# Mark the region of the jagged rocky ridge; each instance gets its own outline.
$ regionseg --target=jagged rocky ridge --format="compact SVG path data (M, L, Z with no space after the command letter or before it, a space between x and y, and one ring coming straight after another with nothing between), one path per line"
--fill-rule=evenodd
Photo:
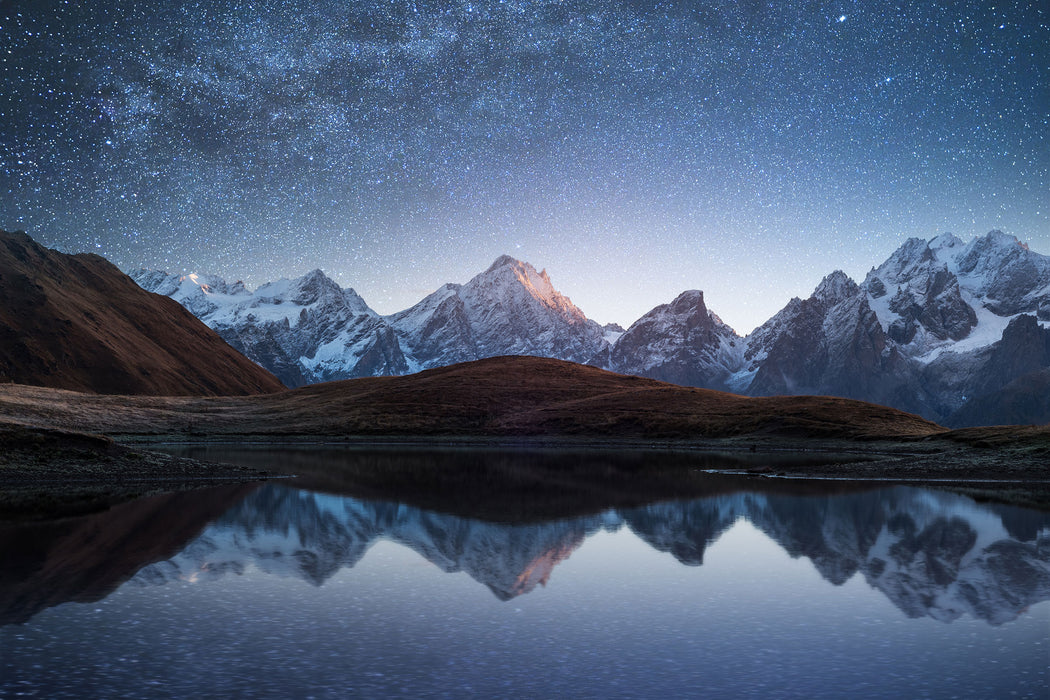
M240 574L251 567L321 585L341 569L355 566L377 540L390 540L410 548L446 572L464 571L505 601L546 583L556 567L595 533L628 528L649 545L689 566L701 566L706 549L741 518L750 522L794 557L806 557L826 581L839 586L857 574L887 597L908 617L931 617L945 623L965 615L997 625L1012 620L1028 606L1050 599L1050 522L1043 514L1007 507L979 505L963 497L901 487L830 498L745 493L606 512L598 515L527 525L495 524L388 503L365 501L268 485L239 503L172 558L143 568L132 581L142 585L159 585L175 579L195 580Z
M669 304L659 306L646 314L590 360L591 364L622 373L639 375L678 384L723 390L735 388L732 383L733 374L739 368L739 356L745 342L716 315L707 309L702 291L691 290L683 293Z
M1003 422L1050 422L1049 405L1024 387L1043 383L1050 364L1050 258L1031 251L1011 236L995 231L966 243L948 233L930 240L910 239L859 284L840 271L829 274L807 299L792 299L777 315L743 338L707 308L702 291L689 291L647 313L627 329L595 324L553 286L547 274L505 255L466 284L447 284L411 308L386 317L375 313L352 289L342 290L318 269L297 280L270 283L251 293L241 285L202 275L178 276L143 270L131 274L145 289L176 298L236 348L292 386L343 378L397 374L504 354L537 355L591 364L622 373L750 395L820 394L867 400L905 410L951 426Z

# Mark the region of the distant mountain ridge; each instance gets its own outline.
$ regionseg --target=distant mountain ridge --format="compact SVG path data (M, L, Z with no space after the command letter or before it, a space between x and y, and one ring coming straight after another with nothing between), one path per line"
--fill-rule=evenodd
M792 299L780 312L744 338L707 308L702 291L691 290L652 310L625 330L613 325L601 328L555 288L546 272L505 255L465 284L447 284L408 309L385 317L375 313L353 289L343 290L318 269L299 279L268 283L252 293L241 284L201 275L177 276L144 269L130 274L145 289L173 297L219 333L230 344L292 386L346 378L400 374L498 355L534 355L587 363L606 369L687 385L752 395L803 394L835 395L881 403L951 425L997 422L994 406L1010 405L1010 419L1036 423L1050 422L1046 401L1009 399L1020 395L1017 381L1026 376L1040 379L1050 363L1050 259L998 230L966 243L949 233L928 240L910 239L858 283L839 270L826 276L808 299Z
M298 279L270 282L249 293L241 283L230 285L218 277L203 275L178 276L144 269L130 273L132 278L147 290L176 299L218 333L236 349L270 370L289 386L368 376L399 375L466 361L504 355L533 355L585 363L608 345L605 328L590 319L552 285L546 272L504 255L483 272L464 284L447 284L404 311L387 316L376 314L353 289L344 290L317 269Z

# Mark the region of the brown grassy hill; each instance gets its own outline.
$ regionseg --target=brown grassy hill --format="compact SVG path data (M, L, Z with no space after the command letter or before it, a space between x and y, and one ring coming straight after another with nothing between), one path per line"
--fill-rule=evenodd
M0 232L0 381L109 394L195 395L240 395L279 391L285 387L268 372L233 350L215 333L173 300L146 292L104 258L90 254L68 255L38 245L27 234Z
M563 361L532 357L498 357L435 369L408 376L357 379L313 385L279 393L253 397L189 398L101 397L20 387L0 387L0 416L26 423L115 433L190 434L203 437L227 434L347 436L460 436L694 439L756 435L832 439L891 439L920 437L942 433L945 429L915 415L872 404L842 398L801 396L750 398L710 390L682 387Z
M496 357L422 372L416 375L355 380L309 386L285 394L261 398L261 402L304 411L309 406L321 415L340 422L348 432L385 433L389 432L486 434L533 436L593 436L663 438L722 437L767 433L805 437L875 438L928 436L945 429L915 415L872 404L839 398L802 396L751 398L710 390L683 387L640 377L620 375L584 365L537 357Z

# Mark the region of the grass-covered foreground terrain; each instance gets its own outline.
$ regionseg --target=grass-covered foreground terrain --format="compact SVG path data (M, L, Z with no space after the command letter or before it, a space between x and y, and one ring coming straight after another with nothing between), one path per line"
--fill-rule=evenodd
M621 375L561 361L527 357L505 357L455 365L408 376L346 380L254 397L165 397L100 395L18 385L0 385L0 447L0 505L9 512L46 510L48 505L91 508L141 492L259 477L258 471L173 458L150 451L147 443L171 441L310 442L488 445L493 446L551 445L577 448L614 447L704 450L835 452L850 455L836 462L752 463L735 470L770 476L905 480L955 484L964 488L1015 492L1013 498L1039 501L1050 476L1050 427L1017 426L950 431L917 416L874 404L831 397L744 397ZM406 472L359 473L356 487L383 494L451 491L465 476L415 465ZM673 497L675 476L664 468L659 475L662 495ZM609 475L573 474L576 486L601 480ZM622 484L627 490L645 487L645 475L639 474ZM492 489L515 488L513 480L497 480Z

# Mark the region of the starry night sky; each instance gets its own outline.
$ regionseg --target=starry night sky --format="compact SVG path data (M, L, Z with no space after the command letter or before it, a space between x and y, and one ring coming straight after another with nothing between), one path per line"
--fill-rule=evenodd
M504 252L549 270L554 284L594 319L625 324L688 288L704 289L709 306L740 332L748 332L796 295L806 297L823 275L839 267L858 280L908 237L953 232L965 238L997 227L1050 254L1050 13L1035 2L641 2L637 0L420 2L63 2L0 2L0 228L25 230L51 248L102 253L120 267L206 272L256 285L320 267L384 314L405 308L446 281L464 282Z

